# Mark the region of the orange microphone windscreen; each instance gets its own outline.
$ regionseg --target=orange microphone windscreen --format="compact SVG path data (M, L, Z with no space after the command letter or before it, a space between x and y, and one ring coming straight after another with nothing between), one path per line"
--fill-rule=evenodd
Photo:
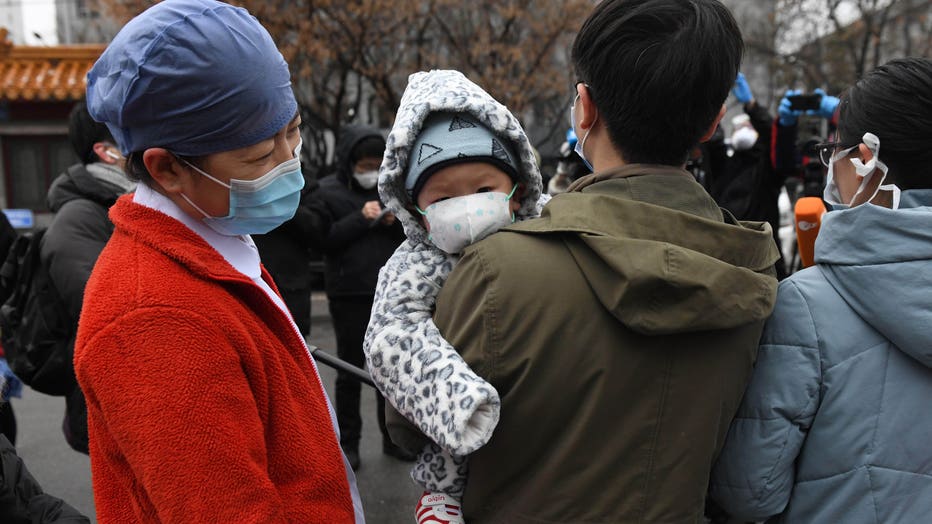
M808 267L814 264L814 246L820 229L822 216L827 211L821 198L815 197L804 197L797 200L794 211L797 240L800 259L803 267Z

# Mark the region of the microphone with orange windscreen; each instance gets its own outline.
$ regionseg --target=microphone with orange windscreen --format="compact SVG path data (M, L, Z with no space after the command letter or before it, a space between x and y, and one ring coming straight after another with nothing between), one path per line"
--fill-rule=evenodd
M823 200L818 197L802 197L797 200L794 211L795 224L799 255L803 267L808 267L814 265L814 246L820 229L822 217L826 210Z

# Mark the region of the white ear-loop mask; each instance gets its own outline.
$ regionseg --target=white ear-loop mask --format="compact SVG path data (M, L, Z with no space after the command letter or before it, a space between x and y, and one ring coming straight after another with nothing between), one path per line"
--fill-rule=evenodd
M834 167L835 163L847 157L850 152L858 148L858 144L840 151L835 152L828 163L828 170L826 184L823 193L823 200L833 206L847 206L848 204L843 202L834 177Z
M482 239L515 221L515 217L508 205L517 188L516 183L510 193L492 192L478 193L446 199L428 206L426 210L417 209L418 212L425 216L430 226L429 238L434 245L449 254L458 254L469 245Z
M898 209L900 200L900 189L894 184L884 184L888 171L888 166L879 159L880 141L878 137L872 133L865 133L862 139L862 141L872 153L872 158L866 164L859 158L851 159L859 176L863 177L858 189L851 201L849 205L853 205L858 200L858 196L865 190L877 170L881 171L881 179L879 184L869 198L863 200L863 202L870 202L877 196L880 191L888 191L892 193L892 209Z
M364 189L372 189L377 185L379 174L379 170L371 170L363 173L353 173L354 178L360 186Z
M880 191L887 191L892 193L892 209L898 209L900 201L901 191L895 184L883 184L888 172L888 166L879 159L880 144L879 137L869 132L862 137L862 143L867 146L873 157L866 163L858 158L850 159L855 168L857 175L861 177L861 181L857 190L848 203L842 203L834 178L833 168L835 163L845 157L859 145L857 145L839 152L832 156L826 186L823 197L829 204L836 205L841 204L851 206L866 202L870 202L877 196ZM878 170L882 173L880 182L870 197L859 201L858 197L862 194Z

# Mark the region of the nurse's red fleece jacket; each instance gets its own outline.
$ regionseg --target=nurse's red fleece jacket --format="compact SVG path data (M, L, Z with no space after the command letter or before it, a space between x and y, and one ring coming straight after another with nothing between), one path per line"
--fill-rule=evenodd
M198 235L170 216L137 204L127 194L110 209L116 231L100 256L86 288L74 359L77 377L87 400L91 465L97 515L100 523L167 522L353 523L353 506L344 464L320 381L303 344L287 318L258 286L234 269ZM263 268L263 278L275 288Z

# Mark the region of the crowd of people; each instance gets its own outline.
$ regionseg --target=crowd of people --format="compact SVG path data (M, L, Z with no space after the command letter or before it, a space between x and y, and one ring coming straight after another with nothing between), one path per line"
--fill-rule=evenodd
M932 59L899 58L877 67L837 97L818 91L814 107L797 106L799 91L787 91L774 115L756 99L740 68L745 44L732 14L717 0L605 0L595 5L572 44L572 121L555 175L544 181L539 158L517 116L458 70L412 73L387 136L371 126L346 125L337 140L333 173L316 181L301 171L301 120L288 66L267 30L247 10L214 0L165 0L127 22L87 75L87 97L70 114L69 135L80 162L55 179L47 198L54 217L41 240L40 258L61 301L61 322L68 326L58 394L66 398L63 434L71 448L90 456L98 522L366 522L354 471L360 468L361 386L347 371L338 373L332 405L311 354L311 257L323 256L324 284L341 360L367 369L375 385L383 453L412 463L411 477L424 493L410 504L416 524L583 522L921 522L932 510L932 423L921 419L921 404L932 389L932 310L927 299L932 271L932 195ZM88 522L70 505L42 491L15 452L16 426L9 398L22 392L15 354L0 360L0 522ZM815 266L801 271L781 255L777 201L787 179L806 171L806 191L828 205L815 246ZM827 140L800 146L800 119L829 121ZM17 233L0 222L0 250L12 249ZM744 112L723 125L729 95L741 103Z

